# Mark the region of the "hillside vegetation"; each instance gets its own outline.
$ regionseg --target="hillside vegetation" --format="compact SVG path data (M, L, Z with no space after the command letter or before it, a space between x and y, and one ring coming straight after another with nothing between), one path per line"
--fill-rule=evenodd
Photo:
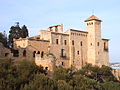
M13 60L9 59L0 59L0 90L120 90L120 82L118 82L111 72L113 70L109 67L107 66L102 66L101 68L97 66L93 66L90 64L88 64L78 71L76 71L74 67L73 67L66 69L62 67L58 67L54 72L53 76L51 78L48 74L47 76L47 71L41 66L38 67L34 62L31 62L27 60L24 60L17 65L14 65Z

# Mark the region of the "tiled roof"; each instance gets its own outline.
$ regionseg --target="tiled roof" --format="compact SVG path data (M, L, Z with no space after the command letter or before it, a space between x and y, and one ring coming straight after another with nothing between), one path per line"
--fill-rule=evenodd
M91 16L87 19L86 18L85 22L93 20L102 21L94 15L93 15Z

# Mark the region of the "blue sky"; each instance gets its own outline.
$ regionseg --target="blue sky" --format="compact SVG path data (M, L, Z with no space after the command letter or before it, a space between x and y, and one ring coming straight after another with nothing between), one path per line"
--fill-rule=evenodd
M105 38L109 38L110 40L109 44L110 48L110 62L120 62L120 37L120 27L119 29L120 23L120 0L0 0L0 32L3 32L4 30L8 33L9 32L9 28L13 25L15 25L15 22L20 22L20 26L25 25L23 24L27 25L27 26L29 30L30 36L38 35L40 30L42 29L46 29L50 26L52 25L63 24L64 26L64 31L71 28L83 30L85 30L85 25L84 20L86 19L93 14L93 10L94 10L94 14L101 19L102 19L102 37Z

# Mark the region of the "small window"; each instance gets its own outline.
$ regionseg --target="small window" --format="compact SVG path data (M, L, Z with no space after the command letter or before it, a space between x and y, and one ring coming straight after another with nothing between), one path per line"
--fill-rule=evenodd
M99 46L99 42L97 42L97 46Z
M74 45L74 40L72 40L72 45Z
M58 44L58 39L56 39L56 44Z
M64 65L64 62L62 62L62 65Z
M79 55L79 51L77 51L78 56Z
M23 53L23 57L26 57L26 50L24 50Z
M91 45L92 47L92 42Z
M13 57L19 57L19 51L17 50L13 50Z
M64 49L61 49L61 57L64 57Z
M44 54L43 50L41 53L41 58L43 58Z
M36 51L33 52L33 57L35 57Z
M67 41L65 39L64 42L65 46L67 43Z
M104 50L106 47L106 43L104 41Z
M45 70L48 70L48 67L45 67Z
M10 53L5 53L5 57L7 57L9 54Z
M104 42L104 50L107 51L108 51L108 47L106 42Z
M83 44L81 40L80 44L82 47Z
M99 51L98 54L99 56Z
M40 51L38 51L37 54L40 54Z

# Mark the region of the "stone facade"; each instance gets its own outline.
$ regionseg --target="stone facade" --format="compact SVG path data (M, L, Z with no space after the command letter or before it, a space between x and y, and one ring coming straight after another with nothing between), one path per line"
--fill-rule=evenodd
M8 48L4 47L2 43L0 43L0 59L5 58L10 58L12 56L11 52Z
M19 51L19 55L17 58L21 59L19 60L26 59L31 60L35 60L35 61L37 65L41 65L52 71L54 66L58 66L60 65L66 68L73 66L77 68L75 69L79 69L87 63L90 63L94 65L100 65L98 66L105 65L109 65L109 60L108 39L102 39L101 36L101 20L96 17L96 16L93 15L86 20L85 19L86 27L86 31L77 30L73 29L70 29L65 32L63 32L63 25L58 25L49 27L48 30L41 30L40 32L41 34L37 36L28 38L22 38L15 40L14 41L14 49ZM56 57L54 58L56 59L55 62L53 63L54 60L49 57L45 57L49 54L51 54Z

